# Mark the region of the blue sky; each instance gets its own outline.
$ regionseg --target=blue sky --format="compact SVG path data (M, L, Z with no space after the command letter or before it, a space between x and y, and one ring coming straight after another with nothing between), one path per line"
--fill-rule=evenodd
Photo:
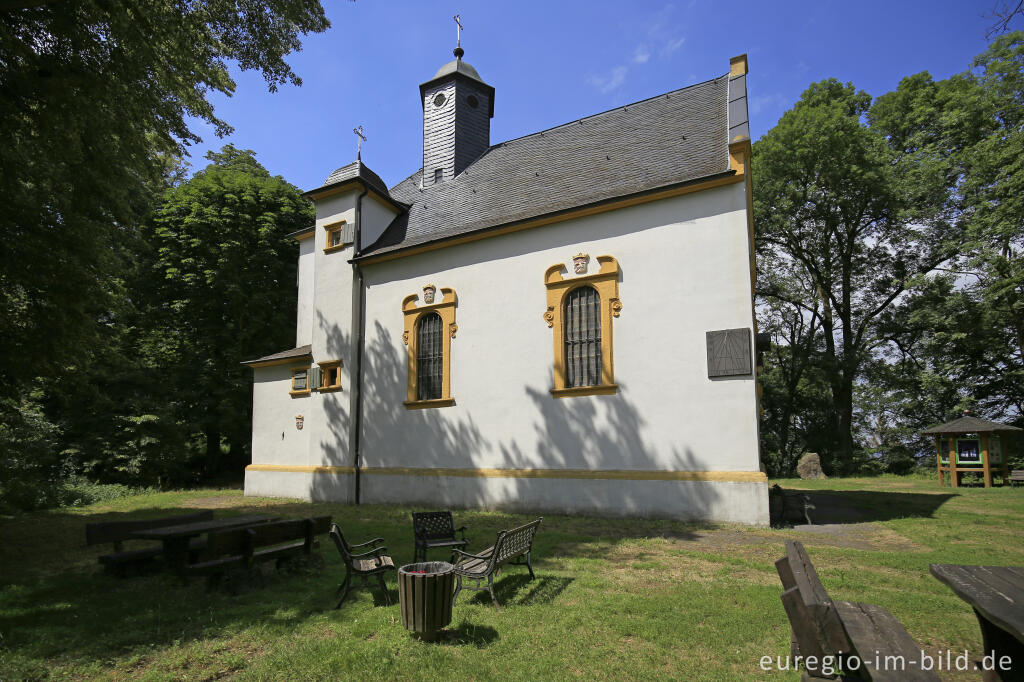
M233 135L221 140L199 121L192 127L205 141L192 149L192 164L201 169L205 152L229 142L256 151L259 162L305 191L319 186L331 171L355 159L356 141L351 129L362 124L368 137L361 158L391 186L420 167L422 134L418 86L451 58L455 42L454 13L462 15L464 57L496 91L491 143L525 135L727 73L731 56L748 53L751 130L755 139L770 129L810 83L832 76L877 96L896 88L901 77L926 70L938 79L965 70L974 56L986 49L987 14L995 1L765 2L682 0L671 2L534 2L498 3L406 2L322 0L333 25L326 33L306 37L303 50L287 60L303 80L301 88L286 86L271 95L258 74L233 72L238 86L233 98L213 97L217 113L236 129Z

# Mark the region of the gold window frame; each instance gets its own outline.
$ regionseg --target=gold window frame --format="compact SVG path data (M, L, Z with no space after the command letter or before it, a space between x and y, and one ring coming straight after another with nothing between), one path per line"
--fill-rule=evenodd
M321 370L320 377L320 385L317 390L322 393L337 391L341 389L341 374L342 360L334 360L332 361L318 362ZM336 371L336 382L332 384L326 384L330 371Z
M338 222L327 224L324 228L326 232L325 240L324 253L330 253L344 249L345 245L342 231L346 223L345 219ZM334 234L338 234L338 243L334 245L331 244Z
M451 365L451 340L455 338L457 330L456 318L457 296L452 288L440 288L441 302L417 306L418 294L409 295L402 300L402 308L404 319L403 341L408 349L408 367L407 399L403 404L408 410L453 406L455 402L451 395L450 369ZM442 323L442 394L439 399L418 400L417 371L417 327L420 319L424 314L435 312L440 316Z
M619 267L617 260L609 255L597 256L598 273L564 278L565 266L561 262L546 269L544 280L547 296L547 308L543 316L548 326L553 329L553 373L554 387L549 391L554 398L593 395L608 395L617 393L614 374L613 335L612 319L619 317L622 306L618 293ZM565 372L564 316L565 296L581 286L590 286L596 290L600 298L601 340L601 384L581 387L568 387Z
M311 365L307 365L303 366L295 366L290 369L290 395L293 397L307 396L311 394L310 379L310 373ZM295 389L295 374L303 370L306 374L306 389Z

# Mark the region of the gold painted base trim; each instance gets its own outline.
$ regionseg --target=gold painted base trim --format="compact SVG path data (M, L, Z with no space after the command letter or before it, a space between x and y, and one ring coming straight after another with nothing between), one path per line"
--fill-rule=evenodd
M379 467L377 468L362 468L360 473L368 475L408 475L451 477L580 479L722 482L768 482L765 473L757 471L666 471L610 470L549 469L502 469L480 468L401 468Z
M617 393L618 389L617 384L580 387L559 388L550 389L551 395L556 398L561 398L578 396L601 395L612 395Z
M422 400L412 401L404 401L403 404L407 410L411 410L435 408L447 407L455 405L455 400L452 398L445 398L441 399Z
M766 473L757 471L658 471L622 470L539 469L450 468L423 468L375 467L361 469L361 473L367 475L455 477L480 478L521 478L666 481L767 483ZM246 467L247 471L289 472L323 474L355 474L354 466L314 466L251 464Z
M299 473L330 474L354 474L356 470L352 466L316 466L284 465L254 464L246 466L246 471L294 472Z
M306 390L296 391L289 391L290 396L293 398L311 396L311 388Z

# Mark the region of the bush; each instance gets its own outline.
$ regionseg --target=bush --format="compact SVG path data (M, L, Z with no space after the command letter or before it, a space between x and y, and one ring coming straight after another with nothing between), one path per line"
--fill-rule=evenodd
M94 503L111 501L150 491L153 489L136 488L121 484L110 484L96 483L82 477L74 476L65 481L61 489L59 504L64 507L73 507L86 506Z
M63 458L58 451L57 440L60 434L59 428L45 417L41 408L33 397L21 400L3 399L0 403L0 513L8 513L49 507L58 504L62 490L63 468Z

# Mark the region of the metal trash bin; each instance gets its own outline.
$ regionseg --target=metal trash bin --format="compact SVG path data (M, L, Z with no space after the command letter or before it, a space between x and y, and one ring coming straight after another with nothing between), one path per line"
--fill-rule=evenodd
M409 564L399 568L398 573L399 600L403 626L426 640L432 641L437 638L441 630L451 622L452 608L452 599L455 579L454 566L447 562L434 561Z

